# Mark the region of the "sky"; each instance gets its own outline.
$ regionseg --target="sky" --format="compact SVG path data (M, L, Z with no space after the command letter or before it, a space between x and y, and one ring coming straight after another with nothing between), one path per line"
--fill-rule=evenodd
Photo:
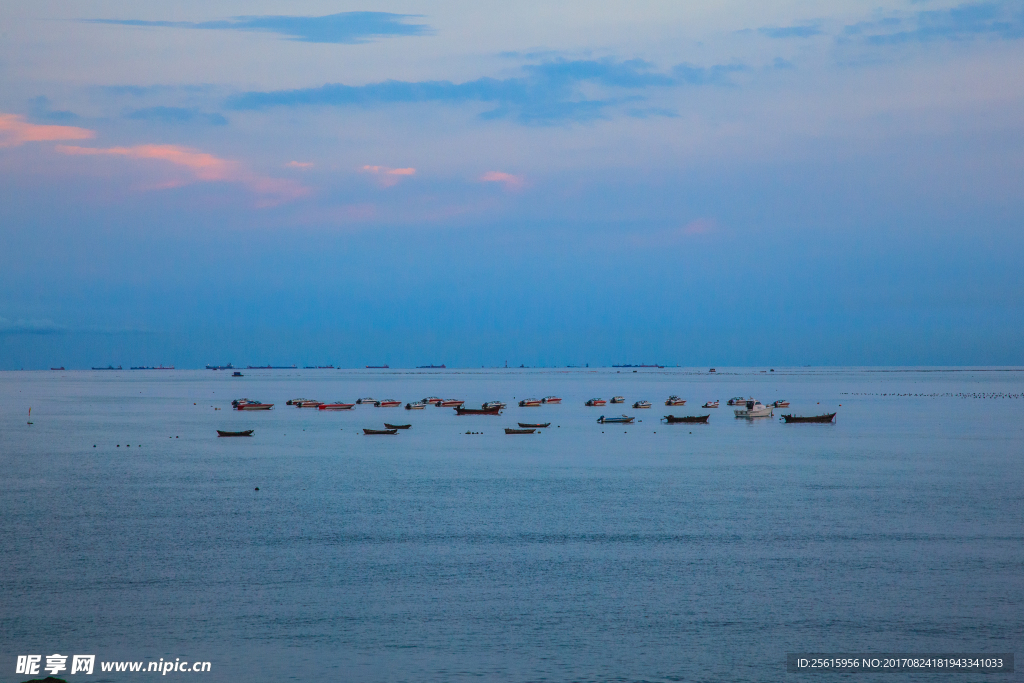
M211 364L546 366L656 363L687 366L920 365L1024 365L1024 2L943 2L939 0L552 2L150 2L0 0L0 365L0 369Z

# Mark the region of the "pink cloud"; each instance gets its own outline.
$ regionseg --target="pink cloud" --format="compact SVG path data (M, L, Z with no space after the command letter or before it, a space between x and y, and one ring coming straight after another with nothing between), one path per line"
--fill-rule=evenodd
M22 116L9 114L0 114L0 148L17 146L31 142L79 140L95 138L96 133L91 130L70 126L48 125L39 125L26 122Z
M364 165L360 170L365 173L369 173L377 177L379 183L385 187L391 187L398 183L402 176L413 176L416 172L416 168L393 168L376 165Z
M494 182L504 184L505 188L509 190L521 188L525 184L522 177L507 173L498 171L489 171L480 176L480 181L485 182Z
M58 152L69 155L102 156L118 156L133 159L163 161L183 169L191 178L168 182L159 187L172 187L194 182L227 182L240 184L262 197L260 205L271 205L295 199L309 194L309 190L295 181L262 176L253 172L237 161L222 159L208 153L180 146L148 144L129 147L91 148L76 146L59 145L55 148Z
M304 169L313 167L315 165L311 162L307 162L291 161L284 165L289 168L293 168Z

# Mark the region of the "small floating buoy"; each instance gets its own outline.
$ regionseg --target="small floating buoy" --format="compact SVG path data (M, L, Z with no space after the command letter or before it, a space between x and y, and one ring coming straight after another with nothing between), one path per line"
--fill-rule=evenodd
M117 447L121 446L119 444L118 443Z
M253 490L258 491L260 490L259 487L254 487L256 488Z
M95 443L93 447L96 448L97 446L96 447Z

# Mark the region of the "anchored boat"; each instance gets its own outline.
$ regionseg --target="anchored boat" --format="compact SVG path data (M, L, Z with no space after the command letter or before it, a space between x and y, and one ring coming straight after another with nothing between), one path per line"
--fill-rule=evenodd
M623 415L620 417L608 417L602 416L596 421L601 424L610 423L618 423L629 424L633 423L635 418L630 416Z
M530 398L528 399L524 399L518 402L520 407L538 407L542 405L542 399Z
M632 407L635 409L650 409L652 404L648 401L645 400L641 400L634 403Z
M690 423L696 423L707 424L710 415L698 416L692 416L676 417L671 415L667 415L663 418L667 424Z
M546 403L556 404L561 403L562 399L556 396L548 396L541 400Z
M251 437L255 431L251 429L250 430L238 431L230 431L216 430L218 434L218 437Z
M458 406L454 408L457 415L500 415L500 408L496 407L492 408L487 408L475 409L459 407Z
M397 434L398 429L391 429L377 430L373 429L363 428L364 435L393 435Z
M607 402L606 400L599 398L593 398L585 402L586 407L587 406L593 407L598 406L605 406Z
M539 429L548 428L551 423L521 423L521 422L517 424L520 428L533 429Z
M705 403L702 407L706 409L714 408L718 408L720 404L719 400L715 400L713 401L709 401Z
M377 401L373 404L377 407L400 407L402 402L397 400L391 399L386 399Z
M743 408L734 410L736 418L746 418L769 417L773 415L773 406L764 406L760 401L752 400L747 400Z
M318 407L319 410L330 410L334 411L339 410L350 410L354 409L355 404L350 404L346 403L336 402L337 403L324 404L320 404Z
M832 413L816 416L807 416L781 415L785 423L830 423L834 422L837 413Z
M672 395L665 402L665 406L681 406L686 404L686 400L679 398L678 396Z
M626 399L622 396L613 396L609 402L613 404L624 403Z
M394 429L398 430L399 429L403 430L411 428L411 424L400 425L396 425L385 423L386 429Z
M505 428L505 434L531 434L535 433L535 429L526 428L522 429L509 428Z

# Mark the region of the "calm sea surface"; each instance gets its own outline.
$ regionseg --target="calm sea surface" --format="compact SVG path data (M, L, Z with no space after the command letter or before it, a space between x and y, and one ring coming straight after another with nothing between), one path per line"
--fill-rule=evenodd
M208 681L624 681L837 679L784 673L786 652L1024 652L1024 372L1011 370L776 369L775 373L720 369L717 375L683 369L411 371L251 370L241 379L213 371L3 372L0 383L0 682L17 681L17 654L96 654L98 660L209 660L211 673L161 676ZM455 417L453 409L400 410L359 406L348 414L285 407L288 397L352 401L361 396L415 400L431 395L510 404L504 415ZM834 425L785 425L776 419L736 420L724 401L735 395L791 400L793 414L840 413ZM859 675L858 680L1024 680L1024 661L1013 675ZM231 412L230 400L241 396L275 403L270 413ZM519 421L553 423L538 436L506 436L502 429ZM396 437L363 437L362 427L382 427L384 421L414 424ZM710 425L664 425L658 417L709 413ZM155 674L100 674L68 680L155 681ZM516 399L562 395L562 405L519 409ZM584 408L586 398L625 395L627 407ZM625 412L643 421L633 425L599 425L596 417ZM256 429L254 438L217 439L217 429ZM662 405L670 393L689 399L683 408ZM628 409L637 398L654 402L652 410ZM703 412L698 406L716 397L723 407Z

